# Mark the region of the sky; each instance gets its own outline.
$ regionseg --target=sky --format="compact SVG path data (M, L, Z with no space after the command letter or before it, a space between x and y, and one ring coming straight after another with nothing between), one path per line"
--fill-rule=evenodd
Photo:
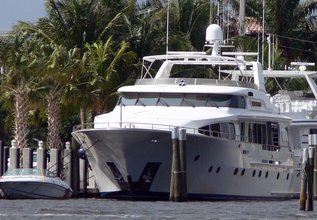
M45 7L45 0L0 0L0 33L6 32L10 30L12 26L13 25L17 23L17 21L29 21L33 22L38 20L38 18L46 16Z

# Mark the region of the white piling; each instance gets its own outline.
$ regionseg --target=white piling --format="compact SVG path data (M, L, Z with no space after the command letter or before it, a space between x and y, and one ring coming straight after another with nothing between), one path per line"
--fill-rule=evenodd
M25 168L33 168L33 150L30 148L23 148L22 163L22 167Z
M65 180L64 181L71 186L72 181L71 183L72 172L71 168L72 162L72 155L70 147L70 142L66 142L65 145L63 161L63 167Z
M19 158L20 153L19 152L19 148L17 148L16 143L15 139L14 141L13 139L11 142L11 147L9 151L9 159L10 157L9 169L14 169L19 168L19 162L20 160L19 161L20 156Z
M60 150L58 149L51 149L50 152L50 162L49 171L51 171L51 172L56 174L56 176L60 177Z
M46 155L46 151L43 147L43 141L39 141L38 143L37 156L37 168L42 169L46 169L47 167Z

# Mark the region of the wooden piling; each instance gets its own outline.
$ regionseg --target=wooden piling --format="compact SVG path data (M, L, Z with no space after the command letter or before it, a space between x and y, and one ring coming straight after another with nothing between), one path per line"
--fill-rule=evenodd
M300 198L300 210L305 210L306 206L306 202L307 196L306 198L307 186L307 166L308 154L308 150L309 149L305 148L303 150L302 166L301 181Z
M33 150L30 148L23 148L22 155L23 153L22 158L22 167L25 168L33 168Z
M172 128L172 150L173 148L172 157L172 163L171 176L170 195L170 201L177 201L175 202L181 201L181 180L180 163L179 144L179 130L176 126L173 130Z
M313 184L314 166L314 162L315 148L313 147L309 147L308 152L308 167L307 184L307 211L312 211L313 209Z
M187 165L186 156L186 129L180 129L179 134L179 143L180 161L181 180L181 199L182 201L186 201L188 200L187 189L187 168L186 163Z

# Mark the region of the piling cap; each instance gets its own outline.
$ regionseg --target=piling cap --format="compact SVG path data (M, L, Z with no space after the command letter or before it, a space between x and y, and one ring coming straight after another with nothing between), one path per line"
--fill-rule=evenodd
M38 143L39 149L43 149L43 141L39 141Z
M180 138L179 137L179 128L178 127L174 127L172 130L171 135L173 140Z
M16 140L12 140L11 142L11 146L12 148L16 148L17 147L16 144Z
M66 142L65 145L66 149L70 149L70 142Z
M317 144L317 134L310 134L308 135L309 137L308 138L309 146L316 146Z

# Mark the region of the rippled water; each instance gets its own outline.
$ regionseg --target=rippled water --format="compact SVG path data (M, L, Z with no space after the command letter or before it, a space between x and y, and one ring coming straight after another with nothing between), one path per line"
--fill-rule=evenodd
M69 200L0 200L0 219L93 219L160 219L165 220L176 219L187 220L198 219L202 220L207 219L317 219L317 210L311 211L299 211L299 200L281 201L263 201L209 202L184 202L180 203L170 202L150 202L128 201L121 201L101 199L71 199ZM314 209L317 209L316 204Z

